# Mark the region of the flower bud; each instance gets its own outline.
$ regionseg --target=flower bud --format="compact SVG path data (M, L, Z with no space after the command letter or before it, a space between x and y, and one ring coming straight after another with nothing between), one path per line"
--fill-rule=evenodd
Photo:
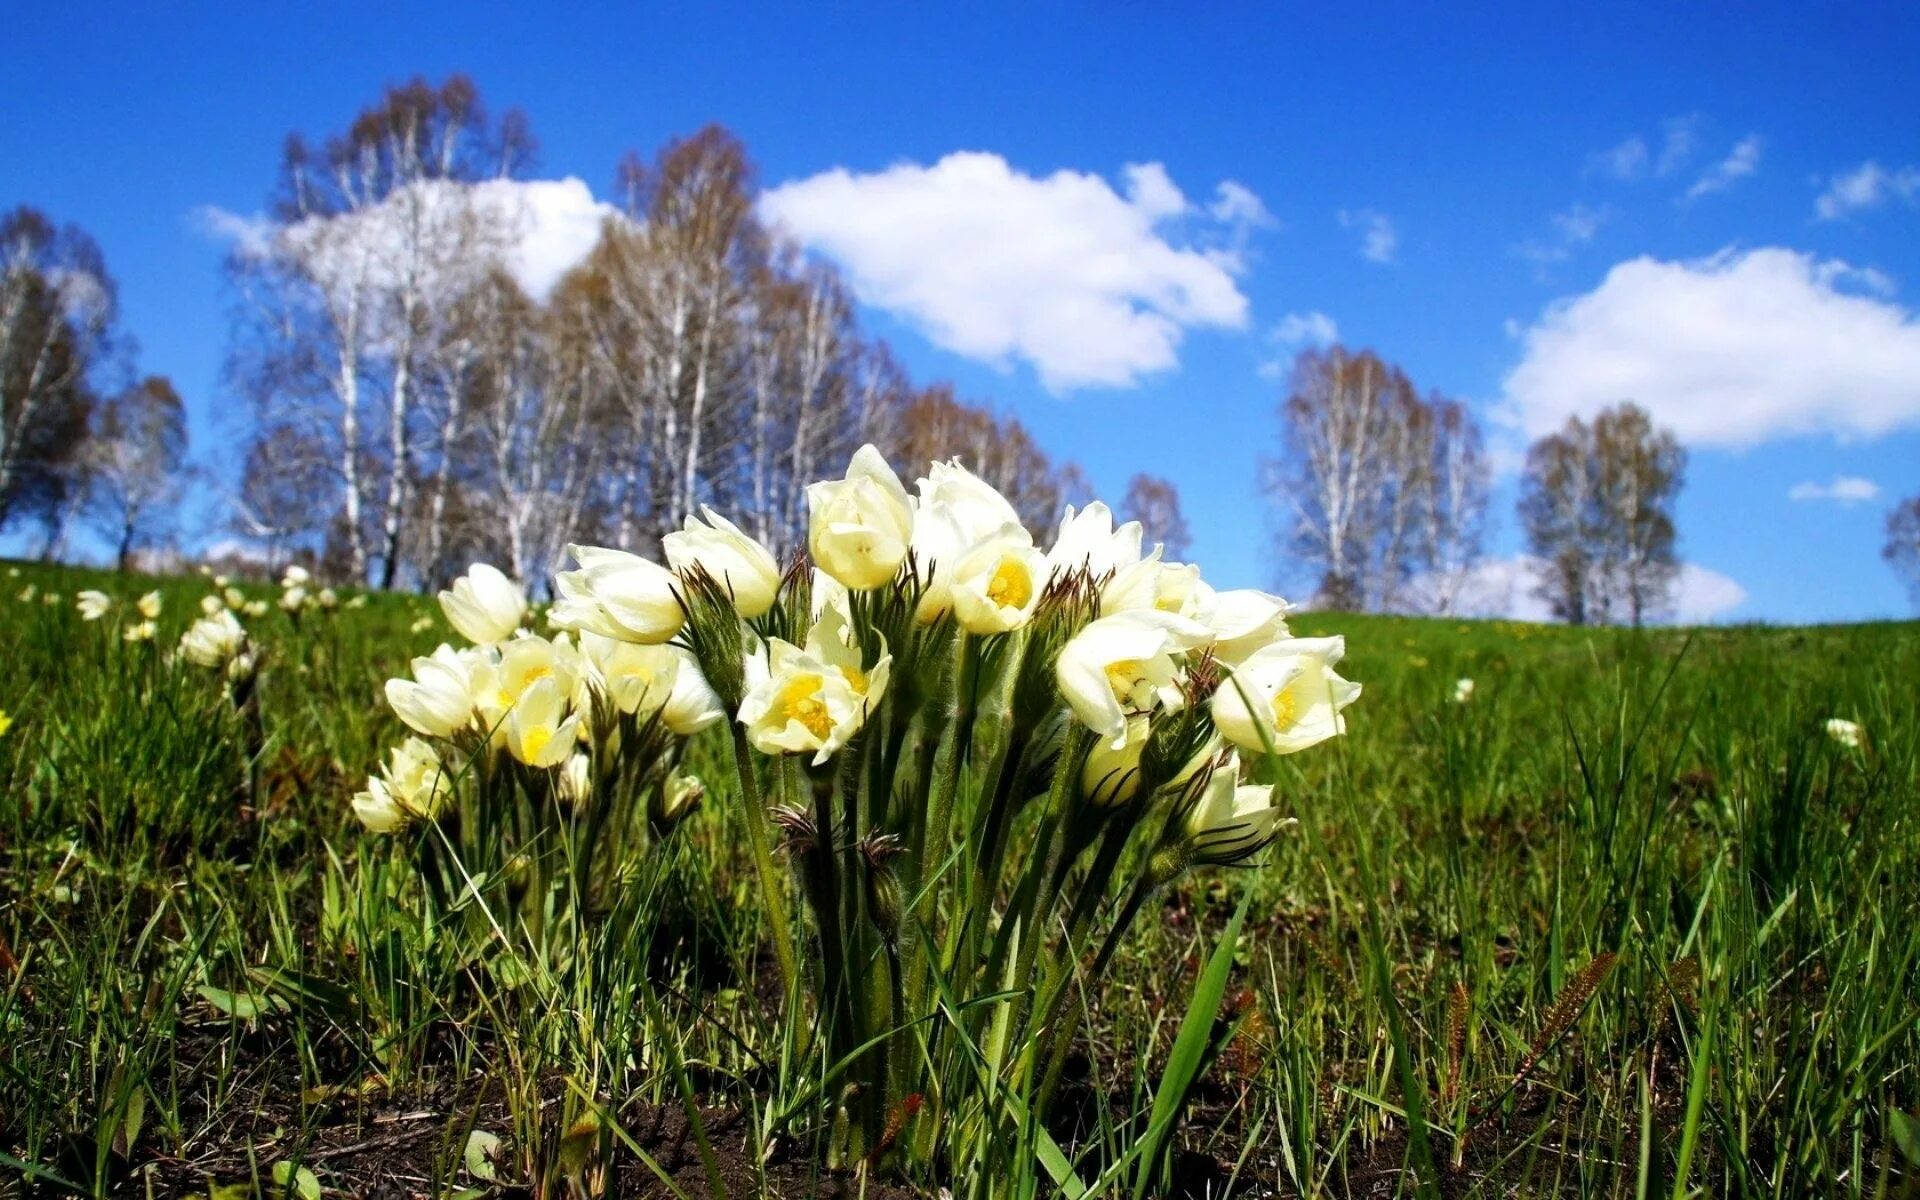
M912 535L914 518L908 496L898 478L875 447L868 444L855 453L843 480L812 483L806 489L809 512L809 547L817 567L854 591L872 590L891 582L905 559Z
M682 576L696 565L707 573L731 600L734 608L742 618L753 619L764 615L772 606L780 587L780 571L770 551L710 508L702 508L705 523L689 514L683 530L666 534L661 543L669 566Z
M1081 774L1080 795L1095 808L1115 808L1132 801L1140 786L1140 760L1149 736L1149 719L1142 715L1128 719L1125 743L1117 748L1104 741L1097 743L1087 756Z
M504 641L519 628L527 608L527 601L522 588L497 569L485 563L474 563L467 574L455 580L450 589L440 592L438 598L443 611L453 628L477 646Z

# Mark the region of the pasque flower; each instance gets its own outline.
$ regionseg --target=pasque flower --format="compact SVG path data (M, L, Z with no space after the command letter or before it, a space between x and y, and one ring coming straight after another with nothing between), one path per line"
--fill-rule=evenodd
M472 664L458 652L443 643L431 656L415 658L412 663L413 679L389 679L384 687L386 698L398 717L413 730L431 737L448 738L470 725L475 710L471 686Z
M246 634L238 619L226 608L216 605L212 614L195 621L182 636L180 651L191 663L209 669L224 669L245 646Z
M574 749L580 715L569 712L567 693L553 677L541 677L518 696L503 722L504 747L514 759L532 768L555 767L566 761Z
M450 588L439 593L439 602L450 624L472 643L483 645L505 641L520 627L527 608L527 600L523 589L496 568L484 563L474 563L466 575L454 581Z
M957 625L971 634L1002 634L1024 626L1031 619L1047 579L1046 558L1027 541L1023 528L1019 537L995 537L981 543L961 557L952 572L950 590L952 608Z
M725 719L727 714L719 698L691 655L686 651L674 646L673 651L680 661L674 675L672 689L661 712L661 720L671 732L683 737L689 737Z
M1185 830L1190 861L1193 865L1214 864L1226 865L1243 861L1271 841L1281 816L1272 804L1272 787L1261 785L1244 785L1237 782L1237 763L1230 761L1213 771L1196 802L1186 815Z
M112 607L112 600L104 593L97 590L88 589L76 593L76 608L83 620L96 621L103 617Z
M1085 569L1095 581L1104 580L1141 560L1143 528L1139 521L1130 521L1115 527L1112 512L1105 503L1096 501L1077 511L1071 506L1067 507L1052 548L1047 556L1051 574L1062 575L1077 569Z
M913 532L914 514L907 494L898 477L871 443L856 451L842 480L811 483L806 490L809 513L809 547L817 567L854 591L865 591L880 587L893 580L906 556Z
M813 752L815 766L823 763L862 728L870 710L884 696L892 657L883 652L870 671L863 668L861 650L850 642L843 614L830 606L811 630L804 648L776 638L746 663L747 690L738 715L751 743L765 754Z
M1128 717L1177 700L1179 668L1175 657L1208 642L1210 635L1205 628L1173 614L1147 609L1119 613L1092 621L1062 647L1056 665L1056 679L1062 696L1081 721L1116 749L1126 741Z
M590 682L621 714L647 716L665 707L674 691L682 664L686 660L684 651L671 645L645 645L619 641L588 631L580 635L581 656Z
M450 795L445 768L433 747L419 738L410 737L393 748L381 775L369 778L366 789L355 795L351 801L353 811L365 827L374 833L396 832L414 820L433 820L444 807Z
M955 461L931 463L928 475L917 481L911 546L922 589L916 617L925 624L954 609L953 588L962 564L977 551L985 552L987 545L1006 548L1031 547L1031 537L1010 503L995 489ZM1036 596L1044 582L1044 568L1033 589ZM987 626L999 625L997 617L983 620ZM1004 632L991 626L974 632ZM971 610L984 617L980 605Z
M683 530L666 534L661 543L669 567L683 575L695 566L705 570L731 598L739 615L750 620L764 615L772 606L780 586L781 573L770 551L710 508L702 507L703 522L689 514Z
M1213 653L1216 659L1229 665L1236 665L1266 646L1289 635L1285 618L1291 606L1280 598L1255 589L1233 589L1215 593L1211 615L1206 619L1214 634Z
M1276 642L1254 653L1230 672L1213 695L1211 712L1217 728L1228 741L1247 753L1273 752L1287 754L1303 750L1344 732L1343 709L1360 695L1360 685L1341 678L1332 668L1344 655L1344 638L1291 638Z
M1825 730L1831 739L1842 746L1851 749L1859 749L1863 743L1863 731L1860 725L1847 719L1835 717L1825 721Z
M1465 704L1471 699L1475 690L1475 680L1463 677L1456 681L1453 697L1453 701L1457 704Z
M162 595L157 589L142 595L136 603L137 609L143 618L150 621L158 619L161 614L163 606Z
M550 622L561 629L589 630L611 638L645 644L665 643L679 633L686 620L673 573L652 561L622 551L577 545L568 547L570 553L580 565L580 570L556 574L555 585L561 597L549 613Z
M1128 718L1124 742L1117 747L1105 742L1099 743L1088 755L1082 769L1080 793L1094 807L1107 808L1123 805L1135 797L1139 790L1141 757L1150 732L1149 719L1142 714Z

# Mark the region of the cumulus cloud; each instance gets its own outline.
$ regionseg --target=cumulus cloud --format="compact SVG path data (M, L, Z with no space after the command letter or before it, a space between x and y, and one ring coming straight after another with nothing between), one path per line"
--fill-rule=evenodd
M1393 221L1386 215L1371 209L1343 210L1338 211L1337 218L1342 228L1358 230L1361 237L1359 251L1362 259L1379 264L1393 263L1397 252L1398 234Z
M419 231L439 278L429 285L452 291L492 261L501 262L532 298L544 299L561 277L590 253L606 219L621 219L614 206L595 200L585 182L573 177L557 180L489 180L469 185L430 180L399 190L378 204L342 215L309 217L284 225L262 215L245 215L210 206L195 213L202 229L248 258L279 254L298 259L325 287L392 286L401 272L418 268L403 261L404 229Z
M1814 481L1807 481L1794 485L1788 492L1789 499L1796 502L1831 501L1845 506L1870 501L1878 497L1881 489L1873 480L1857 476L1837 475L1828 483L1824 484Z
M1494 617L1536 622L1550 622L1554 619L1546 602L1536 594L1542 561L1528 554L1487 559L1476 565L1459 588L1456 611L1465 616ZM1744 587L1727 575L1692 562L1684 562L1676 579L1669 621L1682 625L1708 624L1732 616L1749 597Z
M1865 439L1920 422L1920 321L1898 303L1861 292L1880 292L1889 281L1882 275L1784 248L1767 247L1678 262L1643 257L1615 265L1594 291L1556 301L1520 333L1521 359L1504 379L1501 417L1530 438L1551 431L1573 415L1585 416L1622 401L1635 401L1688 444L1742 448L1775 438L1814 434Z
M1686 202L1725 190L1739 180L1753 175L1759 168L1762 152L1762 139L1756 134L1749 134L1736 143L1726 156L1712 166L1691 185L1681 198Z
M802 243L840 262L861 300L907 320L942 348L993 364L1028 361L1051 391L1090 386L1132 386L1144 375L1173 368L1184 332L1195 327L1243 328L1249 305L1238 286L1237 231L1266 212L1255 195L1239 185L1223 185L1209 209L1190 202L1158 163L1127 166L1118 192L1099 175L1063 170L1044 176L1025 175L997 154L959 151L929 166L906 162L872 174L838 168L776 187L762 196L762 212Z
M1893 199L1911 206L1920 203L1920 166L1911 165L1892 169L1886 168L1874 161L1869 161L1852 170L1833 175L1815 202L1816 214L1821 220L1831 221L1879 207Z

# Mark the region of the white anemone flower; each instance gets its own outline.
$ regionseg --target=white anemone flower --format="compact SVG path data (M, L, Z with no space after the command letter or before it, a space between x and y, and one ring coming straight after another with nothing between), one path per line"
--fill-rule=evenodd
M978 635L1002 634L1023 627L1031 620L1048 577L1045 557L1026 540L1022 529L1020 538L993 538L975 547L958 561L951 576L950 593L955 620L963 630Z
M1212 612L1207 622L1214 632L1213 652L1216 659L1229 665L1237 665L1262 648L1289 635L1285 618L1292 607L1284 600L1257 589L1233 589L1216 593Z
M225 669L245 647L246 633L237 618L223 606L216 604L212 613L194 622L181 637L180 652L189 662L210 670Z
M1180 667L1175 658L1209 641L1207 629L1177 616L1152 609L1119 613L1095 620L1074 635L1061 650L1056 665L1056 680L1061 693L1078 718L1115 749L1125 744L1129 716L1178 703Z
M1247 753L1275 752L1290 755L1345 732L1341 710L1358 698L1362 687L1341 677L1332 668L1344 655L1344 639L1337 637L1321 638L1290 638L1267 646L1233 669L1214 693L1211 710L1217 730L1230 742Z
M575 748L580 714L569 712L568 694L553 677L542 677L533 682L516 700L503 722L504 748L516 760L534 769L555 767L565 762Z
M814 765L823 764L862 728L869 713L885 693L892 657L883 652L871 670L862 668L862 656L839 612L830 608L810 632L804 648L776 638L747 660L747 690L738 715L752 745L766 754L812 752Z
M477 646L505 641L519 628L527 610L527 599L523 589L498 569L486 563L471 564L467 574L455 580L449 589L440 592L438 598L443 612L454 629Z
M1077 511L1070 505L1066 509L1053 546L1047 556L1051 574L1058 576L1083 567L1095 581L1104 580L1141 561L1144 528L1139 521L1128 521L1116 527L1111 509L1103 502L1096 501Z
M850 589L860 591L876 589L892 581L906 557L914 526L914 514L908 495L893 470L875 447L868 443L855 453L842 480L811 483L806 490L809 514L809 548L817 566Z
M384 686L385 696L398 717L413 730L430 737L448 738L470 725L474 712L474 704L470 689L472 663L451 647L443 644L430 655L412 660L413 679L389 679Z
M449 779L440 758L430 744L417 737L409 737L394 748L380 775L369 778L367 788L353 797L352 806L355 815L368 830L378 833L393 833L414 821L436 819L450 798Z
M1845 719L1836 717L1828 719L1825 723L1825 731L1834 742L1849 749L1860 749L1864 741L1864 731L1858 723Z
M101 591L88 589L76 593L76 608L83 620L91 622L99 620L111 609L113 602L111 598Z
M681 631L685 618L674 574L666 568L644 558L618 550L576 545L568 547L581 569L557 574L554 581L561 598L550 610L549 621L558 628L595 632L607 637L644 644L665 643Z
M697 564L731 597L737 613L746 620L763 616L774 604L782 576L771 552L728 520L703 505L703 521L689 514L682 530L664 535L662 548L670 568L683 576Z

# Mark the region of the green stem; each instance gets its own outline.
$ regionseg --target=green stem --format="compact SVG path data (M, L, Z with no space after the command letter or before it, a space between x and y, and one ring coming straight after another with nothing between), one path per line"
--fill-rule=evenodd
M774 943L774 950L781 974L784 992L790 997L796 993L796 962L791 925L782 881L774 866L765 828L766 812L754 774L753 763L744 727L735 723L731 730L737 780L743 802L748 839Z

